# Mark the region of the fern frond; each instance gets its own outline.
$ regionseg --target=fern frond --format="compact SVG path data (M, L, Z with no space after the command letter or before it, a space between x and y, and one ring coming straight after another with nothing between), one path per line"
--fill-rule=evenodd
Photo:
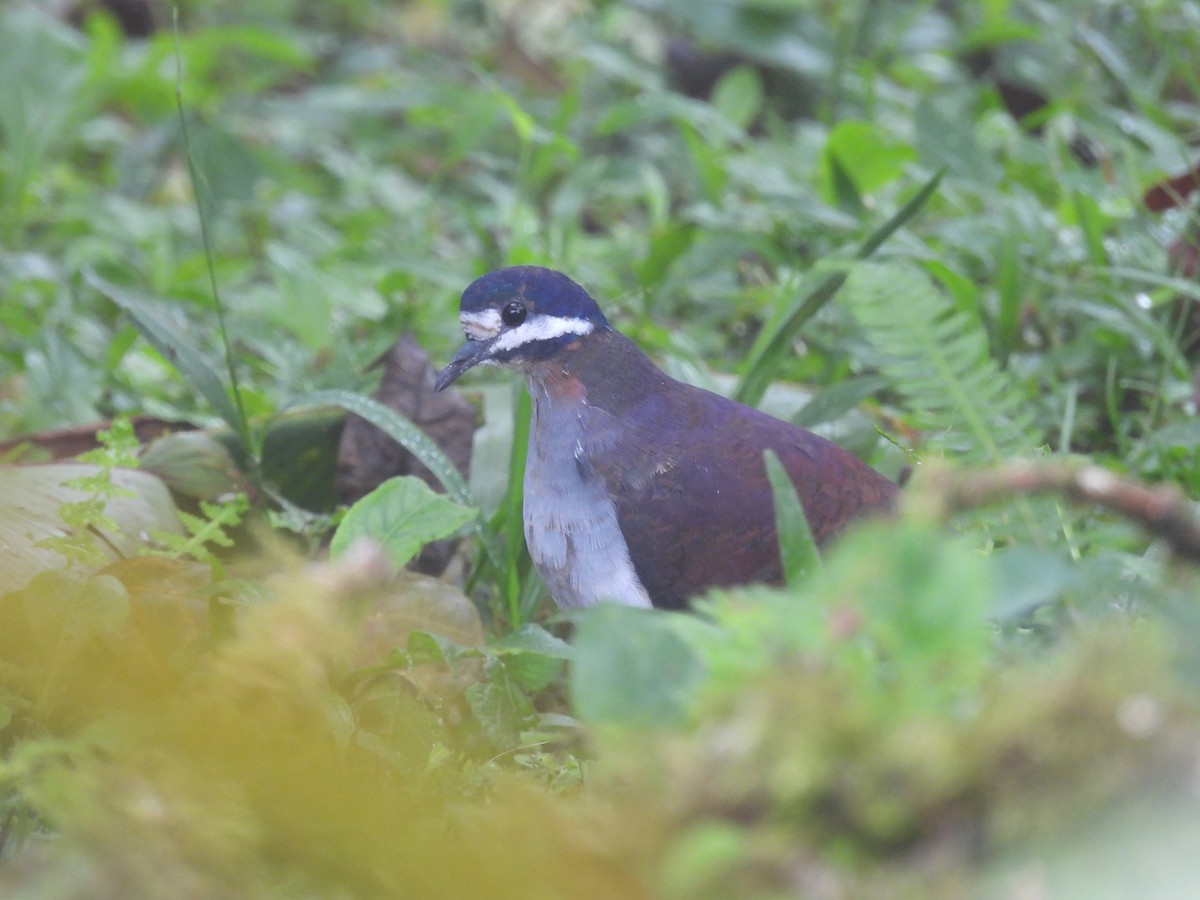
M228 549L233 546L233 539L226 531L239 525L250 503L245 495L239 493L219 502L212 503L200 501L201 517L179 509L178 514L186 531L184 535L155 530L153 536L162 549L146 550L146 554L176 559L191 559L218 569L220 565L218 557L209 548L209 544Z
M955 307L950 298L938 291L927 275L915 267L896 264L860 264L852 270L843 291L843 302L850 309L881 358L880 369L903 396L916 424L943 444L961 449L965 456L991 461L1032 452L1036 445L1031 426L1033 420L1020 388L990 355L983 324Z

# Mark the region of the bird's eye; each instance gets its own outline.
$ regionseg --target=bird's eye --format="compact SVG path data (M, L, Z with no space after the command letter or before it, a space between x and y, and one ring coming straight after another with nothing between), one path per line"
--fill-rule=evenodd
M501 313L501 317L504 324L511 327L519 325L526 320L527 311L524 305L516 301L510 301L503 309Z

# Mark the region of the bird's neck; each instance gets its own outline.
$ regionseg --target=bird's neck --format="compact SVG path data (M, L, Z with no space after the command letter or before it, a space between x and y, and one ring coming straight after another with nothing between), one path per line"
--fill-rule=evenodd
M611 329L603 329L571 343L552 359L531 368L525 373L533 396L548 395L557 403L571 404L584 403L616 414L645 400L648 394L658 393L670 380L628 338Z

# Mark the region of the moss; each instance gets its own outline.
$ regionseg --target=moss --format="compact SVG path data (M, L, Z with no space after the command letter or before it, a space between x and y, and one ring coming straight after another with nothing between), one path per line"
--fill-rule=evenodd
M241 610L234 635L201 653L183 656L191 665L152 690L140 682L195 638L187 629L142 630L136 614L104 621L105 629L78 638L80 652L55 665L54 643L28 646L15 660L14 688L52 702L54 715L34 715L21 740L0 765L0 783L55 841L42 843L34 833L18 850L18 864L0 871L0 895L40 897L488 897L641 896L638 881L612 854L602 838L613 826L603 813L531 785L513 769L476 756L453 717L443 715L448 680L428 688L439 700L426 704L415 681L408 690L342 690L365 682L387 658L387 647L412 628L462 630L458 604L431 604L429 593L401 585L364 610L345 600L346 573L326 565L275 578L259 600ZM143 655L98 652L156 634L159 641ZM135 610L157 592L152 578L129 595ZM54 692L36 690L53 676Z
M634 805L664 810L663 839L641 858L669 896L689 897L807 895L806 885L825 885L821 895L957 896L997 860L1041 851L1102 813L1149 795L1186 786L1197 761L1200 731L1194 704L1185 700L1172 672L1167 642L1149 629L1115 627L1076 637L1051 657L1002 667L984 680L976 696L938 710L893 696L894 715L878 715L877 699L855 688L842 671L803 660L762 673L698 716L696 728L651 742L640 736L636 754L617 736L604 750Z

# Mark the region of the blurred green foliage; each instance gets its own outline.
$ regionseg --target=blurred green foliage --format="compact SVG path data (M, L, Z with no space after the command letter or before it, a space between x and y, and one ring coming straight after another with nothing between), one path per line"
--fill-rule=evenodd
M1141 480L1200 490L1194 380L1197 217L1187 197L1161 215L1144 208L1144 190L1195 165L1200 4L1106 0L882 3L760 0L608 2L214 3L156 7L159 29L133 40L102 12L73 25L28 2L0 9L0 435L11 436L142 412L219 431L158 448L147 466L188 498L174 552L137 533L116 560L41 572L0 598L0 894L25 897L416 896L1075 896L1170 895L1194 875L1199 627L1195 573L1124 519L1053 498L1021 499L943 521L919 472L901 521L852 535L816 566L800 536L783 535L793 584L712 595L690 616L595 608L569 624L553 619L522 547L519 485L527 409L504 387L482 387L489 442L466 483L409 423L364 401L371 362L405 330L443 361L457 344L456 297L475 275L504 263L550 264L584 283L618 325L675 375L732 392L835 437L892 475L904 466L1080 456ZM454 499L478 512L403 517L389 486L344 520L333 563L302 561L256 515L239 527L244 494L284 532L329 532L329 413L315 425L280 412L317 403L361 412L419 451ZM464 585L390 573L387 557L351 536L392 537L393 563L464 522L472 529ZM67 537L108 523L100 495Z

